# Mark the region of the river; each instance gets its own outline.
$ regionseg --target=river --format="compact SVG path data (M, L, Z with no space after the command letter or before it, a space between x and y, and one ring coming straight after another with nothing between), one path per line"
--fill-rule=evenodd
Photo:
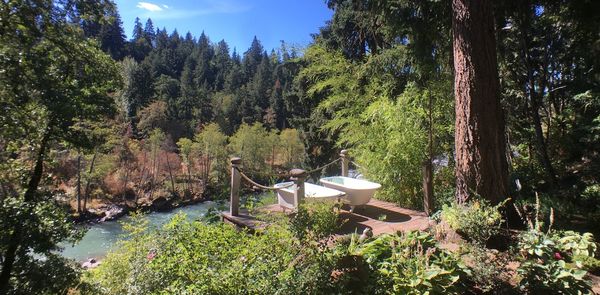
M82 240L75 245L63 245L64 249L61 253L65 257L73 259L79 262L83 262L89 258L94 258L99 259L104 258L109 251L121 237L124 232L122 226L122 222L127 222L131 217L125 216L116 221L109 221L90 225ZM176 214L180 212L185 213L190 220L194 220L203 216L207 212L209 208L217 206L214 202L206 201L208 202L199 203L183 207L177 208L167 212L152 212L146 215L150 225L159 226L167 222Z

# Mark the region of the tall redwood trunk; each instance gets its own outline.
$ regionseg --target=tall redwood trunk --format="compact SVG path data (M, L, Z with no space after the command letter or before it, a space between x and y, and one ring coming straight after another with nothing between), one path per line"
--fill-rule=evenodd
M499 97L499 87L492 7L490 0L453 0L453 42L454 54L456 114L455 132L456 184L456 197L459 202L464 202L474 193L494 203L499 202L507 197L508 175L508 166L506 154L505 123Z

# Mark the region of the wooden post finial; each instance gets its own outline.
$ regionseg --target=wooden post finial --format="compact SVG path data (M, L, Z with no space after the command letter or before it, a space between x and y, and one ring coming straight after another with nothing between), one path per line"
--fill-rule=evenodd
M305 179L308 175L306 171L302 169L295 168L295 169L290 170L290 176L292 179L292 180L300 178Z
M238 157L232 157L230 160L231 164L234 165L240 165L242 161L242 159Z
M239 216L239 193L240 189L241 177L240 172L237 167L241 164L242 160L238 157L234 157L230 159L231 165L231 176L230 199L230 216Z

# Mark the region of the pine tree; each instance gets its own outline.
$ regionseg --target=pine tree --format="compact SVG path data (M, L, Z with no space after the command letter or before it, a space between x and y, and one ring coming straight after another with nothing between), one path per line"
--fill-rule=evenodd
M144 27L143 34L144 37L151 46L154 46L155 44L156 34L152 20L149 17Z
M114 10L111 15L107 24L102 25L99 34L98 38L100 42L102 50L110 54L112 58L116 60L120 60L126 55L125 40L125 36L120 16L117 10Z
M231 69L232 65L231 59L229 53L229 48L227 43L222 39L216 46L215 54L213 62L214 66L214 90L219 91L223 90L225 86L225 81Z
M262 60L263 54L264 49L257 37L255 36L250 47L244 54L242 62L242 67L244 74L244 82L247 82L255 76L257 69L260 64Z
M132 35L132 40L135 41L140 39L144 37L144 30L143 28L140 20L137 16L134 22L134 27Z

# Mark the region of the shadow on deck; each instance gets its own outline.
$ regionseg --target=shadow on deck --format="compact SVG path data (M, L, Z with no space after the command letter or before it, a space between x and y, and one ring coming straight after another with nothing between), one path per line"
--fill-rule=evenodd
M392 203L372 199L368 204L355 208L354 212L350 212L349 206L343 206L340 215L344 222L338 232L338 234L343 235L355 233L361 234L366 228L370 228L375 236L386 233L394 233L399 231L422 230L426 230L430 225L428 216L423 212L402 208ZM227 213L222 213L223 220L240 228L245 228L253 232L268 226L265 222L259 220L245 212L240 212L240 216L232 216ZM258 209L271 213L290 213L290 210L283 210L279 205L275 204Z

